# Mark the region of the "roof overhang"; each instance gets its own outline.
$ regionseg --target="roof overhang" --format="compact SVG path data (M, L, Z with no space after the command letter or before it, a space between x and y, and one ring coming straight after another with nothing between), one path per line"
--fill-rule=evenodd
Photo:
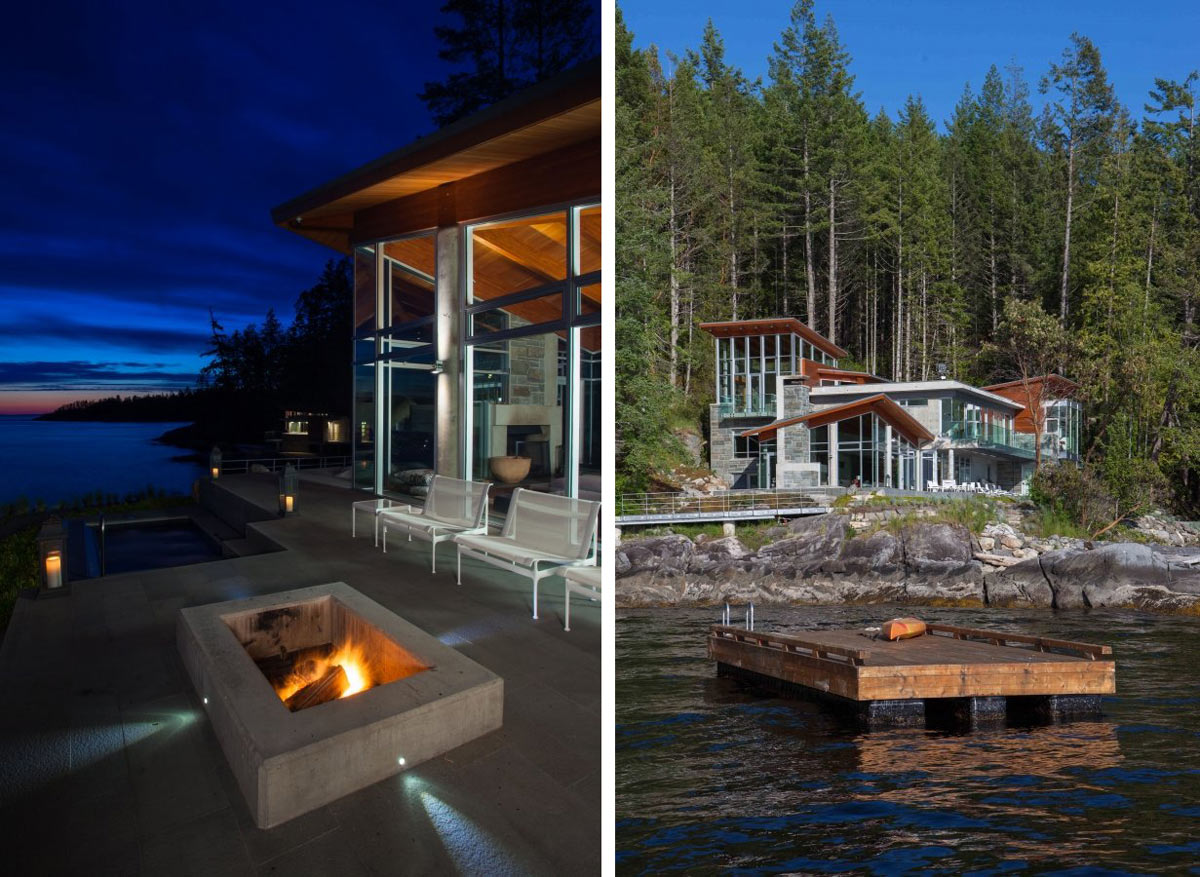
M934 439L934 435L900 406L883 394L878 395L799 416L777 421L742 432L740 437L756 437L763 440L773 437L779 429L802 423L811 429L872 412L913 444L918 446Z
M776 334L797 334L830 356L838 359L849 356L847 351L839 347L797 319L793 318L771 318L750 320L701 323L700 328L717 338L758 336Z
M849 384L814 387L809 391L814 400L818 397L852 395L858 393L909 393L932 396L943 395L952 392L959 392L985 400L991 404L1018 412L1025 407L1022 403L990 391L978 388L954 380L936 380L915 382L887 382L863 385Z
M1027 381L1020 379L987 386L982 389L992 392L1021 390L1027 384L1031 386L1044 384L1050 389L1051 393L1060 393L1066 396L1079 390L1080 385L1073 381L1058 374L1050 374L1031 378Z
M560 76L537 85L321 185L272 209L274 223L336 249L348 251L357 212L397 199L429 192L439 187L599 138L601 127L601 67L599 58L580 64Z

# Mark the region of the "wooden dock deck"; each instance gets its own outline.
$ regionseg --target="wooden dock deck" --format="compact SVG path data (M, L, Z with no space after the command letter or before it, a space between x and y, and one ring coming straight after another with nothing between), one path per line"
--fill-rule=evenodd
M867 714L881 717L890 714L907 722L924 717L926 702L958 701L955 707L972 715L1004 716L1007 698L1038 698L1050 712L1099 711L1099 696L1115 692L1115 664L1108 646L930 623L924 636L891 642L863 630L825 630L788 634L758 632L725 625L713 625L708 641L708 653L722 675L743 675L841 699L867 708Z

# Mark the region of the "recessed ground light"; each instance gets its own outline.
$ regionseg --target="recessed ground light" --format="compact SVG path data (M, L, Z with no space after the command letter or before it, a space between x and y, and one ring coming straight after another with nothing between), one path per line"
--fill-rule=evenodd
M406 762L404 757L399 757L398 760L398 764L402 766L405 765Z
M207 705L208 703L208 698L206 697L203 698L203 703Z

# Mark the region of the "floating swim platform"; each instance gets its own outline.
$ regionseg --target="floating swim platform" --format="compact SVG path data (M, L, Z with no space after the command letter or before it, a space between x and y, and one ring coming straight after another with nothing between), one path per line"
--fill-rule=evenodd
M1004 716L1010 699L1019 699L1010 706L1035 707L1053 716L1099 712L1100 697L1116 692L1116 672L1111 647L1028 635L931 623L923 635L889 642L876 631L845 629L803 631L793 634L759 632L729 625L713 625L708 640L708 657L717 663L719 675L736 675L834 698L864 707L867 718L893 716L900 724L924 720L926 703L935 708L949 707L972 716Z

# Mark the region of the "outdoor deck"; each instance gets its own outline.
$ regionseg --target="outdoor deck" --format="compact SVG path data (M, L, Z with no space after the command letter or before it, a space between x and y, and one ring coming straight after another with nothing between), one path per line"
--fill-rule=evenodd
M572 606L571 632L562 631L562 585L557 577L543 583L541 621L531 621L529 580L464 561L462 588L455 587L451 549L443 545L446 572L429 575L428 544L398 540L386 555L373 546L369 526L351 540L350 503L362 495L307 479L302 481L299 514L279 520L274 475L222 476L216 488L224 519L241 517L284 551L73 582L68 596L20 601L0 650L0 815L5 827L5 873L204 873L237 874L530 873L594 872L599 868L601 835L601 777L600 612L586 599ZM341 580L505 679L504 728L268 831L257 829L176 650L178 609Z
M1115 666L1110 647L938 624L930 624L926 636L889 642L870 632L855 630L806 631L796 635L757 632L730 626L714 625L708 640L708 652L721 674L744 675L835 698L862 707L867 718L893 718L904 724L924 717L926 705L948 700L972 716L985 713L1003 718L1007 699L1041 698L1039 705L1052 712L1097 711L1099 696L1115 693Z

